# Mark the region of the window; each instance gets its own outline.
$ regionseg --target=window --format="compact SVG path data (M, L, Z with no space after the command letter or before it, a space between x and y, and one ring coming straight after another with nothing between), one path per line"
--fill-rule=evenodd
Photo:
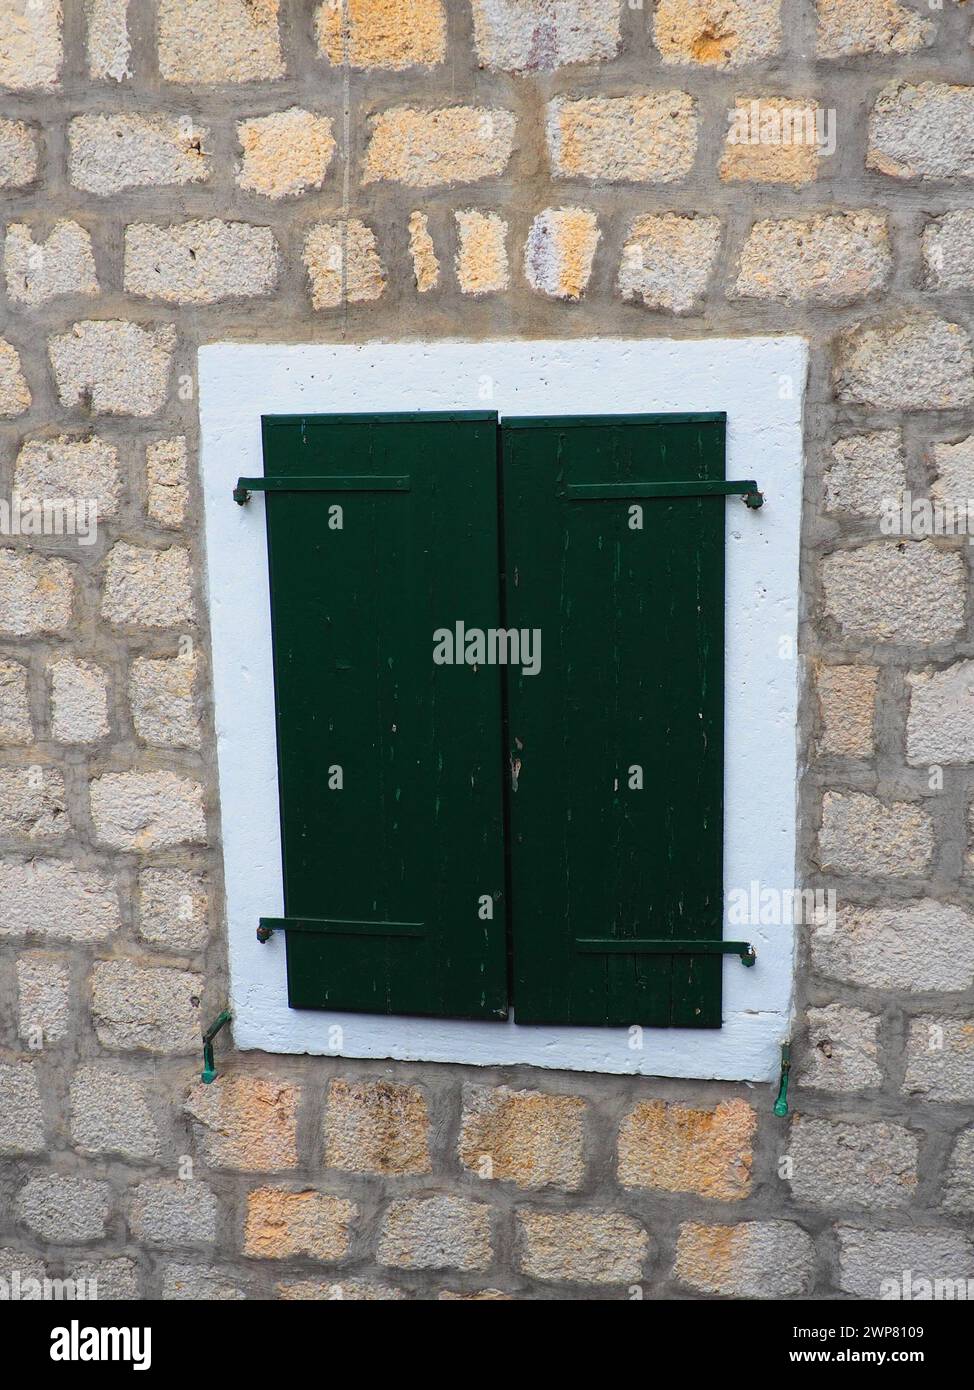
M657 380L651 389L626 378L663 344L438 344L428 348L205 348L201 354L203 461L233 997L238 1045L269 1048L702 1075L768 1075L790 1008L791 945L754 926L724 926L723 895L729 884L794 883L795 657L769 657L795 623L803 344L765 339L757 394L767 396L761 453L733 447L743 413L712 374L702 385L714 410L690 409L701 390ZM769 815L741 803L733 681L760 682L781 786L765 786ZM443 403L444 375L389 385L388 364L444 353L454 398ZM580 347L622 371L621 392L570 384ZM528 377L513 372L501 410L467 409L499 391L490 366L520 354L534 359ZM768 489L774 521L725 497L727 481ZM226 363L244 369L247 424L229 423ZM737 840L724 801L759 838L777 824L779 844ZM723 1038L722 1058L747 1039L737 1062L705 1063L705 1038ZM260 755L245 753L238 713L245 695ZM238 473L265 497L237 509L230 498ZM253 375L253 353L276 354L277 372ZM732 954L753 939L760 957L753 972ZM716 343L667 346L714 361ZM244 612L228 623L230 587L244 590ZM599 408L588 416L557 414L564 399ZM265 811L261 826L235 799L254 795ZM367 410L384 400L428 407L398 413ZM628 413L638 403L689 408L653 415ZM724 618L743 576L746 611ZM238 628L247 612L259 628L249 646ZM228 477L227 430L240 442ZM791 704L790 750L778 726ZM760 707L752 699L743 716L751 732Z

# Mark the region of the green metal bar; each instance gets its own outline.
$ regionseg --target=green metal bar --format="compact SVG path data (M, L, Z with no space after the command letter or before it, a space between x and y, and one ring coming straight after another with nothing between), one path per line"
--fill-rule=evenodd
M625 938L575 938L575 948L584 953L641 955L646 954L732 954L740 956L742 963L747 966L753 966L756 960L756 952L751 944L744 941Z
M232 1015L229 1009L224 1009L217 1017L203 1035L203 1050L204 1064L201 1079L204 1084L208 1084L215 1080L217 1076L214 1060L213 1041L216 1035L225 1025L231 1021Z
M239 477L233 492L233 498L240 505L244 505L252 492L333 492L356 491L383 492L405 492L411 489L411 481L409 475L378 476L374 475L336 475L330 476L267 477Z
M260 918L257 933L258 940L265 943L275 930L304 932L313 934L420 938L426 935L424 922L377 921L337 919L286 918Z
M557 494L569 500L587 501L592 500L612 500L629 498L693 497L742 495L748 507L755 508L763 506L763 495L758 490L755 480L682 480L653 482L624 482L612 484L561 484Z
M772 1112L779 1117L785 1117L789 1114L788 1099L788 1088L791 1066L791 1052L789 1043L783 1043L781 1051L781 1068L779 1088Z

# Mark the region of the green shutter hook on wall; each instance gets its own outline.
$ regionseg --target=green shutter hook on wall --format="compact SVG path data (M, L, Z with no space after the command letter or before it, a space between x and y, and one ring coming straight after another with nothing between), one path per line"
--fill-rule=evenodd
M232 1015L229 1009L224 1009L217 1017L203 1035L203 1055L204 1063L201 1075L201 1080L205 1085L213 1082L217 1076L213 1052L213 1041L216 1035L225 1025L231 1021Z
M781 1054L781 1068L779 1088L772 1112L779 1117L786 1117L789 1113L787 1096L791 1064L790 1043L782 1043Z

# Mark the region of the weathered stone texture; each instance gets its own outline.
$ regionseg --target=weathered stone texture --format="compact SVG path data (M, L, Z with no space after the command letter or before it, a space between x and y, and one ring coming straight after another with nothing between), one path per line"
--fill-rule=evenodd
M654 18L654 40L664 63L675 64L693 63L722 69L734 68L774 56L778 53L781 39L781 0L657 0Z
M916 1189L918 1144L916 1136L904 1127L884 1122L853 1124L795 1116L788 1151L793 1167L790 1181L793 1199L813 1207L905 1208L913 1202Z
M201 182L209 178L209 158L203 147L209 132L187 116L179 118L163 114L145 115L128 112L116 112L109 114L87 113L73 119L68 126L70 178L76 188L106 196L131 188L150 187Z
M69 1036L72 1028L70 980L69 967L64 960L40 951L28 951L21 954L17 961L18 1000L19 1005L18 1032L21 1039L35 1046L40 1042L41 1046L59 1042Z
M302 1256L321 1261L337 1261L347 1254L350 1241L350 1226L357 1213L357 1207L350 1201L308 1190L300 1191L266 1187L248 1193L243 1252L252 1258L279 1259Z
M492 1258L491 1231L491 1210L489 1206L453 1196L439 1195L426 1198L411 1198L393 1202L385 1214L379 1238L377 1256L380 1264L407 1269L442 1269L477 1270L487 1268Z
M786 1221L744 1222L734 1226L685 1223L679 1228L674 1274L679 1281L697 1292L744 1299L760 1298L783 1299L807 1293L813 1281L815 1270L815 1248L813 1240L801 1227Z
M75 1280L85 1280L90 1290L93 1284L98 1299L108 1301L138 1300L141 1296L138 1269L134 1261L124 1258L83 1261L70 1266L69 1277Z
M0 863L0 893L4 906L0 927L0 936L33 933L82 942L106 939L120 926L119 902L114 881L104 874L80 869L67 862L32 859L24 864L7 861Z
M946 409L974 403L974 364L970 336L961 325L931 315L900 316L878 323L854 326L838 337L835 348L834 382L837 395L843 401L894 410Z
M862 793L826 792L823 799L822 824L819 839L819 859L822 870L856 875L897 876L922 875L928 867L932 856L934 843L932 822L928 813L922 806L912 802L886 802Z
M932 462L936 475L930 489L930 500L944 509L944 528L949 531L952 526L959 533L966 524L968 536L974 529L974 434L955 442L936 442L932 449Z
M938 292L969 291L974 288L974 210L964 209L946 213L929 221L923 229L922 250L924 269L924 287Z
M168 1262L162 1268L162 1286L161 1297L163 1301L234 1301L248 1298L246 1289L233 1274L217 1266Z
M156 660L138 657L132 664L129 685L129 694L134 725L138 737L150 746L197 749L201 746L202 738L196 691L197 679L197 662L194 656Z
M33 765L29 767L0 768L0 835L42 842L58 839L70 828L63 774L55 769Z
M116 514L122 489L117 449L107 441L94 436L78 438L62 435L47 439L41 438L26 441L18 454L14 472L13 487L23 500L78 499L94 505L98 523Z
M272 291L278 279L280 260L277 242L270 228L212 219L167 226L145 223L131 224L125 231L124 288L131 294L177 304L211 304L225 299L261 297Z
M159 72L164 80L187 84L252 82L280 78L285 71L279 32L279 0L160 0L158 32Z
M160 1156L161 1139L148 1105L145 1087L137 1077L122 1071L87 1065L78 1069L71 1083L71 1141L79 1152L92 1155L115 1154L132 1161L145 1160Z
M724 150L719 167L721 180L785 184L797 187L816 180L823 152L824 112L816 103L798 98L775 96L737 98L734 110L730 112Z
M327 1167L353 1172L394 1173L425 1173L432 1170L428 1146L429 1118L425 1096L420 1088L396 1085L385 1081L354 1083L335 1079L330 1083L325 1121L325 1163Z
M580 1097L549 1095L534 1091L519 1091L503 1087L469 1087L465 1094L458 1149L462 1165L485 1180L507 1180L526 1190L551 1185L573 1190L581 1185L585 1172L584 1148L585 1102Z
M875 1300L883 1297L883 1284L901 1291L895 1296L902 1297L903 1281L928 1280L941 1282L959 1280L961 1289L966 1290L974 1257L974 1246L962 1231L909 1229L888 1231L866 1230L840 1225L837 1230L839 1248L839 1287L845 1292L859 1298ZM921 1297L920 1290L914 1287L913 1298Z
M71 219L59 219L47 237L36 241L29 224L11 223L7 228L4 244L4 269L7 293L11 300L35 307L63 294L94 295L99 290L90 233Z
M899 179L937 179L974 176L974 87L926 81L916 85L903 81L894 81L881 91L870 114L867 167Z
M0 1064L0 1154L6 1155L39 1153L45 1149L44 1124L40 1093L34 1066L26 1061L10 1064Z
M199 1084L194 1087L185 1104L186 1113L194 1120L193 1131L203 1161L212 1167L254 1172L282 1170L297 1167L296 1117L300 1093L296 1087L246 1075L221 1076L210 1085Z
M140 852L164 846L206 842L206 827L203 806L203 790L199 783L166 771L150 772L107 773L92 781L90 787L91 811L96 837L102 843L119 850Z
M697 121L695 100L682 91L655 91L625 97L557 98L549 103L547 118L547 140L552 173L556 178L582 178L610 181L667 183L684 178L693 167L697 145Z
M883 214L867 212L832 212L805 219L765 219L754 224L741 253L735 294L748 298L841 305L863 299L884 289L892 272L892 257L889 242L887 220Z
M62 33L63 15L62 0L46 0L40 4L6 0L0 11L0 87L18 91L36 91L51 90L58 85L64 56Z
M426 293L438 286L440 275L440 268L433 241L429 231L428 215L415 210L410 216L408 228L409 236L409 250L412 261L416 288L419 293Z
M374 118L362 176L363 183L385 180L420 187L475 182L500 175L508 164L513 148L516 120L513 113L504 109L464 106L424 109L402 106L386 110Z
M177 529L183 526L189 501L187 444L184 435L150 442L146 448L146 511L150 519L159 525L171 529Z
M746 1197L750 1191L753 1138L758 1120L753 1108L744 1101L736 1099L721 1103L711 1110L698 1110L661 1101L640 1102L630 1112L620 1126L618 1176L622 1186L648 1188L671 1192L691 1192L717 1200L732 1201Z
M822 722L822 732L817 745L819 753L847 757L870 757L874 748L874 725L878 668L874 666L843 665L839 666L819 666L817 673L816 685Z
M468 1293L457 1293L447 1290L442 1290L437 1296L438 1301L512 1301L512 1295L503 1292L495 1289L487 1289Z
M28 669L18 661L0 661L0 744L7 746L30 744L33 740L33 728L28 701Z
M801 1085L832 1092L846 1093L872 1089L880 1085L882 1080L877 1036L879 1017L862 1009L837 1004L819 1008L809 1008L807 1016L808 1038L798 1079Z
M907 1061L903 1089L906 1094L937 1102L974 1102L974 1021L968 1018L921 1016L912 1020L908 1032L906 1053Z
M6 1281L9 1287L14 1277L19 1277L21 1284L21 1301L38 1301L43 1297L41 1282L49 1274L43 1262L21 1249L0 1248L0 1277Z
M32 127L24 121L0 119L0 188L22 188L32 183L36 176L38 159L36 138Z
M62 658L49 666L52 711L51 734L55 741L70 744L96 742L109 734L107 675L104 669L94 663Z
M471 295L481 295L505 290L509 283L509 263L507 249L508 223L495 213L485 213L472 209L455 213L457 231L456 275L462 292Z
M929 670L905 675L909 691L909 711L907 723L907 761L912 765L947 764L964 764L974 761L974 661L961 661L941 671Z
M71 564L57 557L48 558L22 550L0 548L0 634L20 636L34 634L63 632L71 622L74 592L74 581Z
M444 0L346 0L341 5L325 0L316 9L315 22L319 51L335 67L346 63L354 69L386 69L398 71L417 66L431 66L443 62L446 52L446 12Z
M384 291L386 278L372 229L356 218L342 222L322 223L312 228L305 243L304 260L311 286L313 307L317 310L338 307L344 300L353 303L378 299Z
M119 83L132 75L129 64L131 49L127 20L130 0L86 0L87 33L86 40L89 76L95 80L113 80Z
M816 51L819 58L835 58L866 54L904 54L916 51L932 41L937 25L898 0L817 0L818 24Z
M649 1247L649 1236L640 1224L623 1213L581 1209L559 1211L521 1208L517 1212L517 1263L524 1273L541 1280L596 1285L631 1284L641 1280L643 1266Z
M22 370L20 357L15 347L4 339L0 338L0 418L16 417L28 409L31 403L31 394Z
M518 72L555 69L570 63L591 62L615 57L620 42L620 0L563 0L556 6L545 0L473 0L474 41L481 67Z
M114 960L96 963L91 976L92 1017L97 1036L103 1047L121 1050L142 1050L159 1053L188 1053L198 1051L201 1028L199 1006L204 984L202 975L166 968L145 968L132 961Z
M170 325L152 329L131 322L111 321L76 322L66 334L53 336L49 342L49 353L61 404L65 406L83 406L98 414L146 416L153 414L164 404L168 389L171 359L176 340L176 330Z
M721 241L721 224L718 218L692 214L665 213L637 218L630 229L622 251L617 283L624 300L638 299L649 308L672 313L687 313L697 308L709 282Z
M825 615L835 619L845 636L876 641L916 644L946 642L957 635L965 619L965 562L960 552L939 549L933 540L893 542L880 541L826 555L822 563L822 580L825 598Z
M883 430L862 434L850 435L835 441L829 454L823 479L826 510L876 520L882 518L884 506L900 505L906 484L904 451L901 430Z
M109 1184L59 1173L31 1178L18 1192L16 1203L18 1218L43 1241L58 1244L75 1243L100 1240L104 1235L111 1204Z
M159 550L135 546L120 542L113 546L106 559L104 596L102 602L102 615L114 624L153 627L168 627L194 622L196 615L188 550L178 545Z
M146 869L139 875L139 930L142 937L160 946L179 951L196 951L205 944L207 936L207 900L204 880L200 875L177 869Z
M894 906L839 908L834 930L826 924L813 930L811 940L813 965L820 973L859 986L884 990L953 991L968 989L974 982L974 918L961 907L923 899Z
M524 255L525 275L532 288L551 297L573 301L580 299L590 279L595 252L600 236L596 213L584 208L548 208L536 217L529 232Z
M276 1286L277 1297L286 1301L402 1301L406 1296L403 1292L388 1285L352 1279L328 1281L306 1279L290 1282L282 1282Z
M960 1134L952 1151L947 1171L944 1198L944 1204L948 1210L963 1213L974 1213L974 1128L970 1128Z
M238 122L237 138L243 153L236 177L237 185L242 189L276 200L300 195L321 187L336 151L332 119L293 106L287 110Z

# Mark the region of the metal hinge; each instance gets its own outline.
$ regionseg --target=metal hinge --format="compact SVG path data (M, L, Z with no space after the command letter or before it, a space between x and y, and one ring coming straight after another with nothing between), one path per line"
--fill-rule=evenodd
M380 492L405 492L411 489L410 475L371 476L367 475L336 475L329 476L273 477L239 477L233 492L233 500L243 506L253 492L338 492L357 491Z
M612 954L690 954L737 954L745 966L752 967L756 961L756 951L751 943L740 941L716 940L695 940L627 938L575 938L575 949L585 953Z
M426 935L424 922L409 922L374 920L324 919L285 917L281 918L260 918L257 930L257 940L263 943L269 940L274 931L295 931L309 934L420 938Z
M556 491L557 495L567 500L582 501L612 500L634 498L699 497L741 495L748 509L758 509L764 504L764 494L758 490L756 480L695 480L582 484L560 484Z

